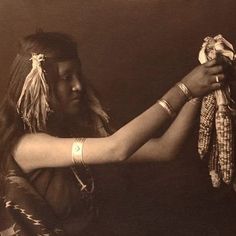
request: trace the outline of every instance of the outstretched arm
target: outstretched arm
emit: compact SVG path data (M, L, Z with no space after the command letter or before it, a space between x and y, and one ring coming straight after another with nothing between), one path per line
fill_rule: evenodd
M194 125L197 120L197 114L198 116L201 103L196 100L191 100L185 104L176 118L164 134L159 138L150 140L145 144L136 152L132 156L129 160L130 161L168 161L176 158L183 146L191 132Z
M153 137L154 133L162 127L170 118L169 114L166 111L159 103L156 103L147 110L109 137L101 138L87 138L84 144L83 154L84 160L86 164L101 164L113 162L123 161L127 159L149 140ZM46 134L27 134L22 137L17 144L13 152L14 158L24 171L28 172L37 168L70 166L74 164L71 157L71 149L74 139L68 138L59 138L50 136ZM216 60L212 60L207 62L204 64L197 67L185 77L182 81L190 90L195 97L202 96L216 89L220 88L220 84L215 82L215 74L222 80L225 78L225 68L223 65L224 62L220 62ZM186 98L178 87L174 86L163 97L173 109L174 111L178 112L186 102ZM172 135L167 133L167 135L173 139Z
M86 164L100 164L123 161L129 158L132 154L152 137L156 131L162 127L170 118L169 114L156 102L154 105L130 122L121 128L112 135L108 137L100 138L87 138L84 144L83 153L83 157ZM22 137L17 144L13 154L17 162L24 171L28 172L34 169L46 167L58 167L69 166L73 164L71 156L71 149L74 139L72 138L61 138L55 137L42 133L38 133L34 134L27 134ZM186 101L186 97L183 94L177 87L172 87L164 97L171 105L175 111L179 111Z

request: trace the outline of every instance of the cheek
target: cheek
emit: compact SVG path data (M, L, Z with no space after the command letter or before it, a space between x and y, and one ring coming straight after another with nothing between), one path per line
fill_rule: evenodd
M68 85L69 84L63 81L61 81L57 83L56 90L55 89L57 97L60 99L65 100L70 94L70 86Z
M57 83L54 88L54 93L53 91L50 97L51 97L51 102L52 102L54 106L58 106L62 107L67 105L70 94L70 90L69 86L62 81Z

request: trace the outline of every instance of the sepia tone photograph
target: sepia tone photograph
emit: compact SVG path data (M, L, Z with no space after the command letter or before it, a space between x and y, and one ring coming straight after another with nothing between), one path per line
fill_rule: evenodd
M76 0L0 0L0 192L0 236L192 236L236 236L236 162L235 158L236 112L236 2L232 0Z

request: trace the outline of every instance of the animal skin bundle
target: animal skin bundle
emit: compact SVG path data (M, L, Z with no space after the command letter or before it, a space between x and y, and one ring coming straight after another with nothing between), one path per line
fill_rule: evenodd
M202 159L207 156L209 156L209 172L211 177L212 183L214 187L219 187L222 181L227 184L230 184L232 180L234 168L234 158L233 127L233 122L231 112L229 105L233 101L230 96L230 90L229 85L225 84L222 88L211 93L203 98L200 116L200 121L198 145L198 150L199 154ZM233 46L220 35L213 37L206 37L199 53L199 60L202 64L209 60L214 59L219 54L223 55L231 63L235 57Z

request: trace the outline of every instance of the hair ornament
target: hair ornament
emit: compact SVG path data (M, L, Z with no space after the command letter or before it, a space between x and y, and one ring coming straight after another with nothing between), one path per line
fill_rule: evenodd
M45 71L42 65L45 60L45 54L40 54L32 53L31 62L32 60L32 68L30 72L27 76L24 83L21 94L18 100L17 105L17 111L21 116L25 125L29 128L30 132L35 132L41 130L41 131L45 130L46 126L47 114L50 110L48 102L49 89L45 77Z

